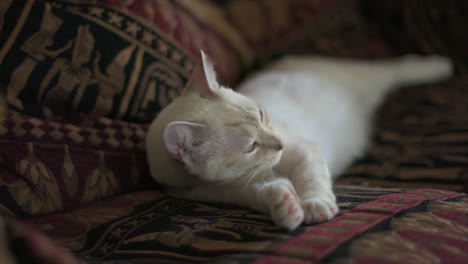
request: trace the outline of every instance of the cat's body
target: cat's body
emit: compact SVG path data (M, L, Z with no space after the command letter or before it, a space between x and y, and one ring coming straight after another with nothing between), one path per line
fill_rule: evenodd
M283 138L295 134L310 142L317 144L329 168L331 175L335 177L342 173L354 160L363 154L369 142L371 136L372 116L387 93L392 89L407 85L433 82L445 78L451 74L450 62L446 59L438 56L429 57L405 56L396 59L376 62L344 60L320 57L286 57L273 64L266 70L256 74L249 78L238 87L236 91L251 98L262 106L269 115L273 126Z
M405 57L389 61L371 62L347 61L323 58L286 58L279 61L266 70L254 75L240 85L238 91L246 96L220 86L216 81L215 74L207 58L203 55L205 80L202 73L196 74L186 92L160 113L150 127L147 138L148 158L153 178L169 187L169 191L180 197L204 201L231 203L260 210L270 214L276 224L291 229L303 222L314 223L331 219L338 211L335 201L329 169L333 176L337 176L357 158L364 153L370 137L372 114L390 89L404 84L416 84L439 80L448 77L452 70L448 60L440 57L423 58L419 57ZM264 111L258 107L257 103L263 107Z

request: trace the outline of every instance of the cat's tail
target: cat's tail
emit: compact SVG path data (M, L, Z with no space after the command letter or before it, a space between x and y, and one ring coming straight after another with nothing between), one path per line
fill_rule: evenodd
M376 107L391 90L404 86L413 86L432 83L442 81L452 76L454 71L452 63L449 58L441 56L429 56L408 55L389 60L380 61L368 64L364 67L366 72L361 75L355 76L357 82L354 88L358 90L358 96L366 98L371 110Z
M390 90L403 86L417 85L441 81L450 77L453 73L453 67L449 58L435 55L431 56L409 55L390 59L373 61L361 60L355 60L321 57L287 56L270 66L271 70L288 71L296 71L309 72L336 82L347 89L358 97L360 102L369 106L364 109L372 112Z
M392 86L417 85L441 81L446 79L453 75L453 65L450 59L446 57L434 55L430 56L407 55L390 62L389 63L389 67L393 68L395 76L395 82Z

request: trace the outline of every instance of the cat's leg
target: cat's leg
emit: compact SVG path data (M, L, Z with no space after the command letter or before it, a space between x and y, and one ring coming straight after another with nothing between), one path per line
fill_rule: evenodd
M247 183L243 181L216 184L212 183L201 184L189 189L183 189L171 190L170 194L177 197L182 198L207 202L215 202L232 204L250 208L270 214L275 224L290 230L294 229L302 223L304 218L304 213L301 206L299 198L295 191L295 189L290 180L283 178L271 179L265 182Z
M278 173L289 178L293 184L301 200L301 205L304 211L304 222L308 224L326 221L331 219L337 214L338 210L335 196L333 192L331 178L326 163L318 149L315 145L304 140L299 144L295 142L286 142L284 152L279 163L275 168Z

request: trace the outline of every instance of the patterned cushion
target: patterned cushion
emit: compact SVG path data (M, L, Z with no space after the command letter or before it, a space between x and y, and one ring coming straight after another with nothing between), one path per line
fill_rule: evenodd
M232 83L238 78L240 64L249 64L249 50L241 40L236 38L235 31L222 21L221 11L206 2L191 8L188 1L136 1L132 3L121 1L101 1L98 5L92 1L1 1L0 9L0 88L6 87L8 103L22 112L8 111L0 115L0 210L6 214L23 217L62 211L107 197L137 189L149 180L143 142L147 127L116 120L121 119L137 122L148 122L181 91L187 82L202 47L217 61L231 62L216 65L219 77L223 82ZM41 119L54 117L54 121ZM211 29L209 22L216 26Z
M374 142L368 150L368 154L350 168L337 183L356 184L368 186L416 188L434 188L468 192L468 128L467 123L468 103L468 81L466 77L452 79L443 83L399 90L392 94L381 108L377 116Z
M468 39L468 32L465 26L468 22L467 11L468 13L468 4L464 1L411 0L413 1L397 0L389 0L375 1L365 0L366 13L372 23L378 24L388 41L398 52L404 53L444 54L451 57L455 61L459 74L468 75L468 51L465 44Z
M135 190L151 181L147 167L144 146L144 142L147 126L128 123L84 114L66 122L47 121L29 116L11 110L3 112L0 119L0 212L21 217L44 214L61 211L117 194Z
M393 54L392 48L384 42L377 27L368 23L361 14L360 1L352 0L342 0L338 1L318 0L314 1L304 0L258 0L254 1L248 0L223 0L218 1L225 11L227 18L239 31L255 52L257 58L260 62L264 62L278 55L296 53L312 54L316 53L344 57L351 57L372 58L389 56Z
M214 58L222 83L233 84L238 78L241 70L257 59L262 62L285 52L302 52L361 57L378 57L392 55L395 51L381 40L377 30L359 13L359 1L258 0L164 1L136 1L102 0L59 1L1 0L0 5L0 87L8 87L9 104L24 112L7 111L0 114L0 214L23 217L41 215L23 220L91 263L183 263L187 262L280 263L309 263L313 261L332 263L437 262L468 263L468 241L464 230L468 230L468 198L466 194L430 189L391 189L350 186L344 183L384 186L431 187L467 191L466 131L467 79L460 78L447 83L398 92L391 96L379 114L375 143L367 156L351 169L337 186L340 215L328 223L302 227L292 233L275 227L266 215L246 209L174 199L150 186L142 145L146 126L128 123L114 119L147 122L179 93L189 78L201 46ZM33 253L52 247L27 231L26 241L35 241ZM13 247L17 255L25 256L30 248ZM54 122L32 117L23 112L42 117L62 117ZM65 253L57 251L55 260L59 263ZM152 191L137 191L143 186L150 187ZM412 32L430 29L426 25Z
M468 198L466 194L429 189L419 189L408 191L400 189L378 189L344 186L336 189L341 213L332 221L321 224L301 227L297 230L289 232L274 226L267 215L245 209L173 199L154 191L139 192L96 203L88 207L64 213L31 219L26 221L40 229L62 245L71 249L78 255L92 263L152 263L156 261L164 263L210 262L231 263L309 263L313 261L331 263L404 263L442 262L447 263L462 263L468 261L468 241L464 230L468 229Z
M251 53L247 46L223 20L221 12L207 3L194 5L186 1L101 1L98 5L91 1L19 1L5 0L0 5L0 86L7 87L8 103L19 110L40 117L68 117L80 112L97 114L103 116L138 122L148 122L183 89L189 78L202 48L206 50L215 61L230 62L215 65L221 80L231 85L238 77L241 64L249 64Z

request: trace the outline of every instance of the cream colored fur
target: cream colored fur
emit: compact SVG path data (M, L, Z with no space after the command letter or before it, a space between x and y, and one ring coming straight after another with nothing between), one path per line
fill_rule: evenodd
M203 68L197 68L187 90L160 113L150 126L147 138L148 160L153 178L168 187L168 191L175 196L202 201L230 203L259 210L269 214L277 225L293 230L302 223L314 223L330 220L338 211L332 188L332 175L337 176L358 157L363 154L369 141L372 113L387 92L393 87L404 84L415 84L443 79L451 74L451 65L447 59L440 57L421 58L412 56L387 61L371 62L348 61L317 57L309 58L284 58L267 69L247 79L239 88L237 92L219 85L211 63L202 52Z

